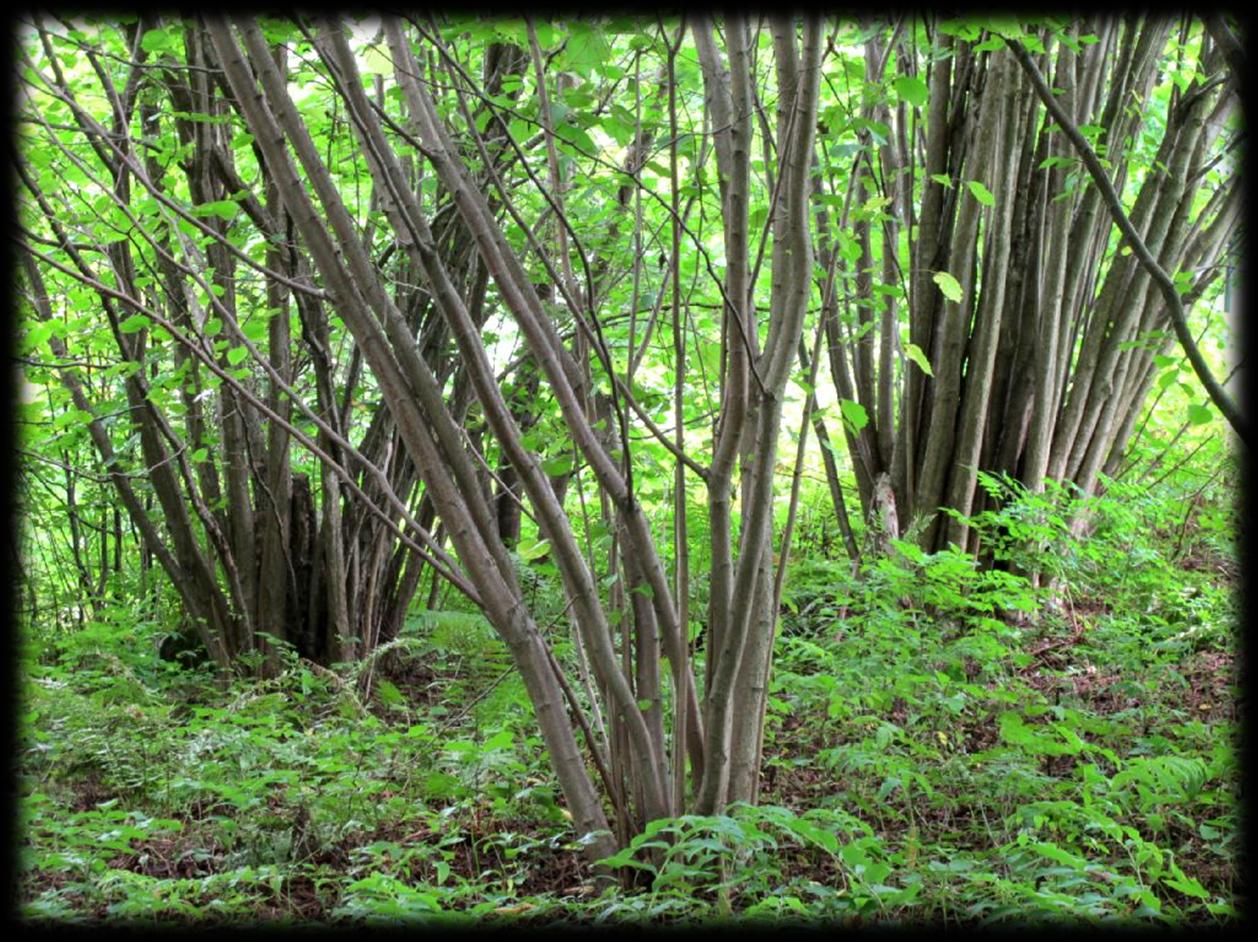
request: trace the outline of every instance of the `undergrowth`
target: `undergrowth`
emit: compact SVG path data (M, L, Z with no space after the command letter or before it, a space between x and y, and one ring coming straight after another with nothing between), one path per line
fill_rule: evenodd
M908 540L853 573L851 563L802 548L788 578L771 693L760 802L721 815L654 821L608 864L640 875L634 891L596 884L549 771L522 684L482 618L465 612L423 612L371 663L327 671L290 657L278 678L218 686L208 674L162 662L155 653L161 626L134 622L120 606L81 631L26 645L21 733L21 916L34 921L169 923L621 922L682 923L726 919L979 924L1051 920L1182 924L1227 921L1239 907L1235 574L1228 513L1206 512L1186 522L1173 494L1109 485L1104 497L1081 501L1054 489L1035 497L990 477L983 484L1002 505L969 521L982 533L986 564L954 550L926 555ZM556 587L541 581L544 605L559 605Z

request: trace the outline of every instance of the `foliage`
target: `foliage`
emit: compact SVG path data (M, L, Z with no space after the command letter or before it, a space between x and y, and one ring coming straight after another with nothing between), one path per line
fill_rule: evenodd
M1038 519L1060 566L1055 598L1015 571L986 568L953 552L903 552L852 571L845 562L808 557L792 565L771 697L762 802L711 815L652 821L607 865L642 874L641 890L596 890L529 726L525 692L503 680L496 648L459 613L423 613L377 664L375 692L363 701L350 666L331 674L295 661L274 681L216 686L212 677L156 661L117 612L96 626L24 655L22 913L27 920L75 921L101 916L140 923L317 919L378 924L495 920L684 923L717 919L996 923L1033 919L1180 924L1234 916L1238 840L1237 767L1226 655L1232 648L1233 600L1208 565L1189 570L1168 562L1177 534L1150 524L1176 516L1180 482L1137 494L1118 485L1088 503L1096 529L1080 537L1050 521L1061 492L1018 495L973 524L994 541ZM1208 552L1214 538L1207 526L1195 536L1193 553Z
M1229 364L1240 127L1226 18L911 16L882 19L489 20L476 17L183 19L150 12L116 17L33 15L19 42L21 466L20 915L41 923L433 925L766 922L1213 925L1231 920L1240 901L1237 730L1239 467L1216 396L1205 398L1161 302L1063 131L1034 98L1024 48L1087 120L1077 129L1118 187L1117 202L1171 273L1208 368ZM706 768L683 761L686 672L693 671Z

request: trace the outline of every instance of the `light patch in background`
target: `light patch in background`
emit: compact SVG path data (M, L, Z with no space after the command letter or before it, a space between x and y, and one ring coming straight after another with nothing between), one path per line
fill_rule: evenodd
M33 404L41 399L43 387L32 383L26 375L24 371L18 369L18 379L19 395L21 403L26 404Z
M364 43L373 41L380 32L382 25L380 15L371 15L359 20L349 20L349 26L354 39Z

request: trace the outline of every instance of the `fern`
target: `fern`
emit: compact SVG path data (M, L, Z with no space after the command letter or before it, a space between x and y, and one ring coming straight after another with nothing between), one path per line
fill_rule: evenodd
M1208 779L1207 766L1200 758L1164 755L1130 760L1123 770L1112 777L1111 786L1116 792L1134 787L1142 806L1154 805L1194 799L1199 793Z
M427 632L430 643L437 649L467 656L483 656L497 649L497 636L488 622L482 614L443 610L424 611L420 618L421 631Z

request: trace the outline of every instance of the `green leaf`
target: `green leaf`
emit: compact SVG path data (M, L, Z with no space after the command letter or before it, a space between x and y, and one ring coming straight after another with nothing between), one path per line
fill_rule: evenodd
M972 180L967 182L967 186L975 199L980 203L986 206L993 206L995 203L995 199L991 192L981 183L977 181Z
M376 685L382 703L387 706L394 707L401 707L405 705L405 698L397 687L387 679L379 678Z
M159 55L164 52L173 52L176 48L176 39L166 28L147 30L141 39L141 49L152 54Z
M257 317L255 316L241 326L241 331L245 337L255 344L259 343L266 338L268 331L268 320L263 317Z
M933 174L929 177L934 181L943 186L950 189L953 187L953 183L950 177L945 174Z
M514 735L510 729L500 731L485 741L482 748L486 752L508 748L512 745L514 739Z
M800 837L811 841L831 853L836 853L839 849L838 840L834 834L806 820L795 818L785 820L786 827Z
M1195 403L1189 405L1188 410L1188 422L1192 425L1198 425L1205 424L1211 421L1212 417L1211 411L1206 405Z
M150 318L141 314L134 314L121 322L119 326L120 331L125 334L132 334L148 328L152 323Z
M988 30L991 34L1009 39L1020 40L1024 38L1024 33L1021 22L1015 17L1011 15L990 15L976 19L977 24Z
M543 50L548 50L555 45L554 27L544 21L540 21L535 24L535 31L539 46Z
M1082 740L1068 727L1062 724L1054 724L1050 727L1037 725L1029 726L1025 724L1020 714L1012 711L1004 711L999 718L1000 736L1005 742L1021 747L1030 753L1040 755L1071 755L1080 753L1087 748L1087 744Z
M639 595L649 600L653 598L653 590L650 584L643 582L632 587L631 592Z
M1032 33L1021 33L1020 35L1008 38L1014 38L1019 40L1026 48L1030 52L1040 54L1045 53L1045 48L1039 37Z
M947 299L954 302L960 302L963 296L963 292L960 284L952 275L944 271L936 271L932 277L932 279L938 286Z
M858 130L867 130L876 143L881 146L886 144L891 135L890 128L884 123L857 116L852 122L852 126Z
M55 418L52 425L53 429L60 429L75 425L80 425L85 426L93 420L92 414L84 410L76 409L70 409Z
M563 143L568 145L583 154L597 154L599 149L593 140L583 128L573 124L568 124L556 128L556 136ZM668 177L668 172L666 168L653 167L661 177Z
M940 32L958 37L964 40L971 41L976 40L981 33L981 28L967 19L957 18L945 21L939 24L938 28Z
M202 204L193 208L193 214L199 216L215 215L226 221L230 221L235 217L239 210L238 204L230 200L220 200Z
M227 352L227 359L230 364L234 366L239 365L248 355L248 351L244 346L231 347Z
M926 374L933 377L933 371L929 361L926 355L918 345L912 343L908 343L905 348L905 353L906 357L916 364Z
M840 231L837 239L839 255L849 262L853 262L860 258L862 251L860 244L857 240L852 238L844 232Z
M854 430L858 432L868 424L868 416L864 407L857 402L845 399L840 399L840 407L844 418Z
M29 329L26 339L29 348L39 347L49 339L52 334L53 328L52 322L48 321L38 323Z
M900 76L894 81L893 85L898 96L903 100L916 107L922 107L927 103L928 95L928 88L925 82L919 78L908 76Z
M1210 898L1208 893L1198 880L1194 878L1185 876L1183 879L1165 879L1164 883L1174 889L1184 894L1202 899L1208 899Z
M588 74L609 58L610 50L601 30L592 29L589 25L573 23L571 27L571 34L565 47L563 57L577 74Z
M206 461L208 457L208 448L203 447L195 450L190 457L194 463L201 463Z
M1083 870L1086 866L1086 861L1082 858L1065 850L1054 843L1044 842L1038 842L1030 845L1033 850L1050 859L1076 870Z
M522 542L517 549L518 554L520 558L526 561L530 561L543 557L549 552L550 546L548 540L543 539L532 543L527 544Z
M634 125L631 114L627 120L615 110L617 106L613 106L612 111L601 120L602 129L621 146L626 146L632 141L634 134ZM621 107L620 111L626 110Z
M548 476L555 477L566 474L571 471L573 464L571 456L561 456L544 460L541 464L542 469Z

